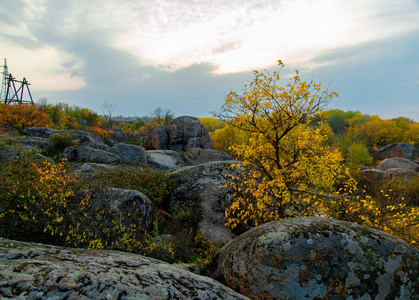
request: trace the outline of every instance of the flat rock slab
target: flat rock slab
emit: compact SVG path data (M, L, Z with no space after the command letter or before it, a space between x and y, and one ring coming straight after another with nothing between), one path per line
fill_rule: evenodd
M0 298L37 299L248 299L210 278L192 273L169 264L153 259L129 253L114 251L104 251L68 248L44 245L33 243L13 241L0 238Z

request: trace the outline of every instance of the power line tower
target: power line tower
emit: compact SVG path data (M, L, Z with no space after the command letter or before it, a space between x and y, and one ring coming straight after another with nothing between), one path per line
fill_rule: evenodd
M20 103L27 103L34 104L32 96L29 88L29 84L25 77L22 81L16 80L8 70L7 63L6 59L4 59L4 65L2 74L3 74L2 86L0 95L1 97L0 101L5 104ZM25 86L30 99L31 100L24 100L23 95L25 90ZM20 84L20 86L17 90L16 83Z

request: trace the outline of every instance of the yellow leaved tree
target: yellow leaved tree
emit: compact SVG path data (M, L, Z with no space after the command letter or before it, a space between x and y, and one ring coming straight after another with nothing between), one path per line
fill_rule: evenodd
M278 86L279 72L275 71L272 75L267 72L254 71L254 79L241 93L229 92L220 114L221 118L230 125L246 133L248 138L245 143L230 146L242 162L242 167L239 176L231 177L229 183L235 190L233 197L235 201L226 212L228 219L227 225L233 228L237 226L245 229L270 221L300 215L310 214L310 194L317 195L319 192L332 189L336 181L343 176L344 172L341 164L342 158L338 150L329 148L323 142L327 137L321 127L310 125L311 118L322 110L332 97L339 95L335 92L322 91L319 83L301 81L298 70L285 87ZM279 60L280 70L285 65Z
M228 179L224 186L233 188L233 204L226 211L227 225L242 231L269 221L293 217L314 215L335 218L374 227L404 239L415 246L419 246L419 210L416 202L403 198L403 187L410 183L391 179L381 182L380 188L368 188L355 181L344 166L342 156L337 148L327 146L326 140L330 134L330 130L321 124L314 124L315 115L321 113L332 97L338 96L336 92L322 91L320 83L301 81L298 71L285 87L278 86L279 72L272 73L254 71L254 79L240 94L235 92L229 93L219 115L226 123L241 132L245 140L230 147L241 162L237 164L240 170L238 175L227 174ZM285 65L279 60L280 70Z

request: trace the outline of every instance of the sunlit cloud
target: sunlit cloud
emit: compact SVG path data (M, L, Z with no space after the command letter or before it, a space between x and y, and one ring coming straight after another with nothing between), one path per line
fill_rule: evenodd
M211 63L218 67L215 72L219 74L244 71L250 68L259 68L271 65L280 58L293 64L300 63L310 65L310 59L329 49L355 45L376 40L388 38L401 33L419 28L419 14L413 1L402 0L403 4L392 1L365 1L361 0L349 1L322 0L314 1L245 1L218 2L210 7L201 1L182 2L165 0L150 3L145 18L141 9L137 13L131 9L126 15L125 24L126 32L116 41L116 45L134 54L144 63L172 70L183 68L195 63ZM190 15L187 11L196 12L197 6L202 14Z
M74 57L67 53L58 51L51 47L44 47L37 49L28 49L21 47L5 45L0 44L0 53L8 53L7 57L9 72L18 80L22 80L23 76L28 80L30 84L40 90L49 90L53 91L68 90L76 90L85 87L86 83L83 77L79 75L80 64L75 63ZM3 60L0 64L3 65Z

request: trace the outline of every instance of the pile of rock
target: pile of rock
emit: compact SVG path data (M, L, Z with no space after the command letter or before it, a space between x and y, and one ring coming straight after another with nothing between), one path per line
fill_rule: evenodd
M413 145L406 143L394 143L373 151L374 159L377 160L382 160L376 168L366 168L360 172L361 178L378 183L383 180L391 178L410 178L419 174L419 162L415 161L418 156L418 150Z

